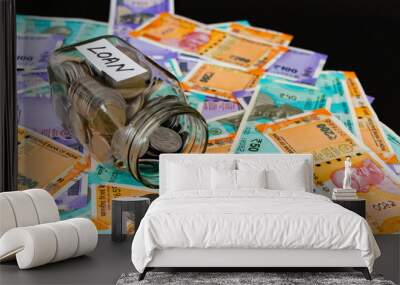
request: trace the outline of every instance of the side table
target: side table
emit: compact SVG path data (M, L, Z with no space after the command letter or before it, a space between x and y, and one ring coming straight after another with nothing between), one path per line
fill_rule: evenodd
M363 199L345 200L344 198L343 200L337 199L332 199L333 202L340 205L345 208L356 213L362 217L365 218L366 216L366 201Z
M121 241L125 239L129 236L130 229L128 229L128 219L134 228L133 230L135 233L150 204L150 199L145 197L121 197L112 199L112 241Z

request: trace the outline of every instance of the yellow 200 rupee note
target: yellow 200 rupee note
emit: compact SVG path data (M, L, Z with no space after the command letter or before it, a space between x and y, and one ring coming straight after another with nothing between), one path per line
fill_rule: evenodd
M233 96L233 92L239 90L254 88L263 74L262 70L254 70L249 72L220 65L205 63L200 63L184 78L182 85L186 90L194 90L207 93L209 94L236 102L238 100Z
M44 188L53 195L64 186L77 177L90 166L90 160L82 154L75 150L61 144L49 138L23 127L19 126L18 129L18 189L23 190L31 188Z
M268 124L257 125L257 129L281 151L287 153L312 153L314 158L314 181L317 192L328 195L333 187L342 187L344 172L344 161L347 155L352 157L352 187L356 189L358 197L366 199L367 207L367 219L374 233L380 234L400 232L400 178L371 150L349 132L341 122L325 109L320 109Z
M358 126L359 133L363 142L383 160L387 163L392 164L398 163L398 159L394 151L386 137L379 120L375 112L369 102L359 80L354 72L344 72L346 85L350 99L350 104L356 117L356 122Z
M215 29L211 29L201 23L179 16L167 13L162 13L129 34L132 36L137 37L167 48L194 55L210 60L219 61L234 66L245 69L253 69L264 68L270 65L279 56L288 49L287 47L274 45L264 42Z
M120 197L133 197L142 196L150 194L155 194L155 192L146 187L115 184L109 183L105 183L103 184L91 184L92 219L98 230L102 231L106 231L111 230L111 221L112 199Z
M253 38L275 44L281 45L288 46L293 38L293 36L291 35L272 30L243 25L238 23L233 22L229 24L229 30L233 33Z

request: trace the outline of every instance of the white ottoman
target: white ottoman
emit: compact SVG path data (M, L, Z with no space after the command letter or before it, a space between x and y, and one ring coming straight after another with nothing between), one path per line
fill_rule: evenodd
M0 262L16 258L18 265L20 269L26 269L86 254L95 249L98 239L97 229L91 220L84 218L76 218L59 222L59 215L57 207L52 197L47 191L40 189L32 189L23 191L7 192L0 193Z

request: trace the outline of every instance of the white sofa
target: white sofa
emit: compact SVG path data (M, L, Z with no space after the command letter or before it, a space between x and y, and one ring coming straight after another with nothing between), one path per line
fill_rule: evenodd
M31 190L8 192L0 193L0 262L16 259L20 269L27 269L77 256L83 255L95 249L98 237L96 228L91 220L83 218L76 218L59 222L59 213L56 205L52 197L47 191L40 189L29 189Z

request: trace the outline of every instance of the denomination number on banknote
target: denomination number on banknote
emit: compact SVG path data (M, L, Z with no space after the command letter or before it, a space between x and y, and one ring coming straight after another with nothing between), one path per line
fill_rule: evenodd
M207 82L213 77L214 73L212 72L207 72L201 77L200 82L208 83Z
M382 202L375 204L372 206L375 210L380 211L384 210L389 209L396 206L396 203L394 201L388 200L389 201Z
M280 93L280 97L284 99L289 99L287 100L295 101L297 100L297 96L285 93Z
M215 135L214 136L222 134L224 132L219 128L210 128L209 130L209 134L211 135Z
M31 56L21 55L17 55L17 59L16 60L18 61L31 62L33 61L33 57Z
M254 152L260 151L259 150L259 149L261 145L262 141L261 139L252 139L249 146L248 150Z
M334 140L338 137L337 136L326 124L321 123L316 125L326 137L330 140Z
M234 61L246 63L246 64L250 62L250 60L246 58L240 56L232 55L231 54L231 59L235 60Z
M296 74L298 71L297 69L286 66L280 65L275 65L274 68L279 69L285 72L290 73Z

